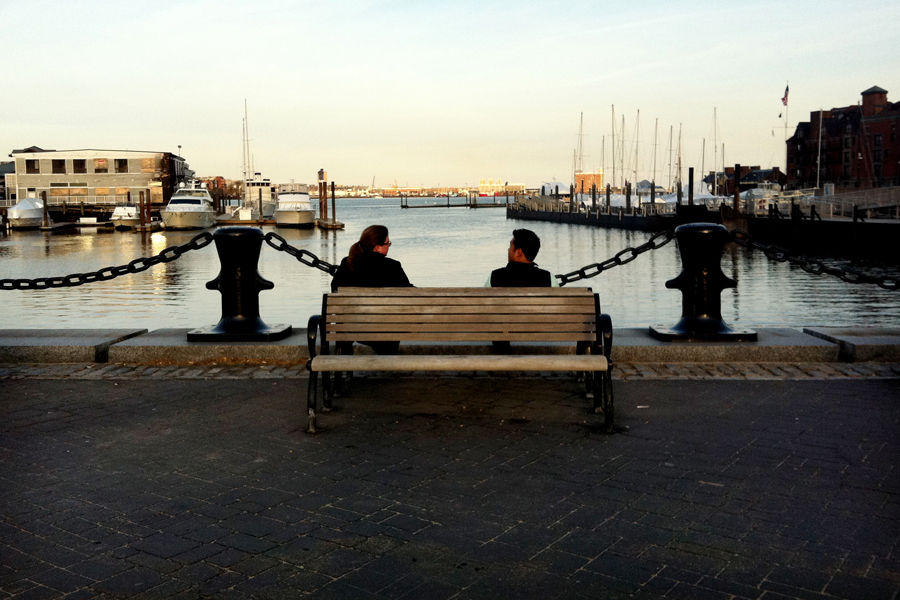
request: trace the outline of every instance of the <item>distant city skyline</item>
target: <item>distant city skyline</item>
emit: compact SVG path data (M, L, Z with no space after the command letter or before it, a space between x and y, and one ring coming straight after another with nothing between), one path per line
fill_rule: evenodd
M628 180L651 179L668 186L670 130L675 146L681 126L683 179L689 167L752 165L785 167L785 115L788 135L813 111L856 104L864 90L876 85L888 90L888 101L900 101L899 3L875 0L851 11L842 2L652 2L615 5L574 1L565 3L500 1L440 3L378 0L324 3L266 0L253 3L205 0L93 3L36 0L0 3L0 48L4 57L4 85L0 86L2 161L13 150L34 145L50 149L100 148L179 152L199 175L241 178L244 102L246 98L254 169L273 182L312 182L321 167L340 184L388 186L475 187L485 177L536 187L547 181L571 182L580 118L584 114L584 171L603 167L611 178L612 105L618 139L624 117ZM789 82L788 106L781 102Z

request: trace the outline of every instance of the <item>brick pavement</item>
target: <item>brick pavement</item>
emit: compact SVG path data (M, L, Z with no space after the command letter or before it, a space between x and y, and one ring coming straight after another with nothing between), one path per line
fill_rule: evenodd
M308 594L316 598L728 598L896 600L900 586L900 484L898 477L900 386L896 365L621 365L616 383L618 417L631 431L614 437L598 433L600 418L587 413L578 384L560 377L367 377L355 382L340 411L323 416L326 431L313 437L302 432L303 371L296 367L81 365L0 365L0 598L291 598Z

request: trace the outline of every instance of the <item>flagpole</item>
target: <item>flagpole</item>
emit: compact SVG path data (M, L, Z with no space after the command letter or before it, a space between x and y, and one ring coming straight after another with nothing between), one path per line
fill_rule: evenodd
M784 123L785 135L785 180L787 184L789 167L788 166L788 150L787 143L788 135L787 137L788 125L789 101L788 96L789 86L789 82L786 82L785 100L784 104L785 108L785 119Z

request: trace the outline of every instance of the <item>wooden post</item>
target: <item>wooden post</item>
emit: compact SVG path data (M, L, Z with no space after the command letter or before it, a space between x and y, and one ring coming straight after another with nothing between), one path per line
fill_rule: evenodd
M262 191L262 187L258 187L258 204L259 220L262 221L263 217L263 204Z
M596 183L593 183L591 192L592 196L592 210L597 210L597 202L596 187Z
M650 206L650 212L651 214L655 212L655 180L651 180L651 192L650 197L651 201Z
M42 227L49 227L49 214L47 192L42 190L41 195L43 207Z
M631 182L626 183L625 194L625 205L626 213L629 214L631 213Z
M139 191L139 224L142 229L148 224L145 219L146 219L145 208L145 196L143 191Z
M688 175L689 175L689 180L688 203L690 207L694 205L693 199L693 195L694 167L690 167Z
M332 212L331 216L332 220L336 221L336 214L335 191L335 183L333 180L331 183L331 188Z
M733 177L734 185L734 196L733 207L736 214L740 213L739 207L740 193L740 172L741 168L740 164L735 164L734 179Z
M606 188L606 206L608 212L611 206L611 187L609 183L607 183Z

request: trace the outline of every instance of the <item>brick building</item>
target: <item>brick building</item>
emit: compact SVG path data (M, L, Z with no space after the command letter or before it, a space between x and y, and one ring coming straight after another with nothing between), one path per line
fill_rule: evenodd
M575 171L575 184L576 192L581 193L590 193L593 185L596 185L597 190L605 190L604 174L603 169L599 169L595 172L589 172Z
M900 103L888 103L886 90L876 86L862 92L862 104L811 113L809 122L799 122L794 135L787 140L787 185L789 189L815 188L817 184L817 161L821 151L818 175L818 184L833 183L836 191L843 191L900 185Z

